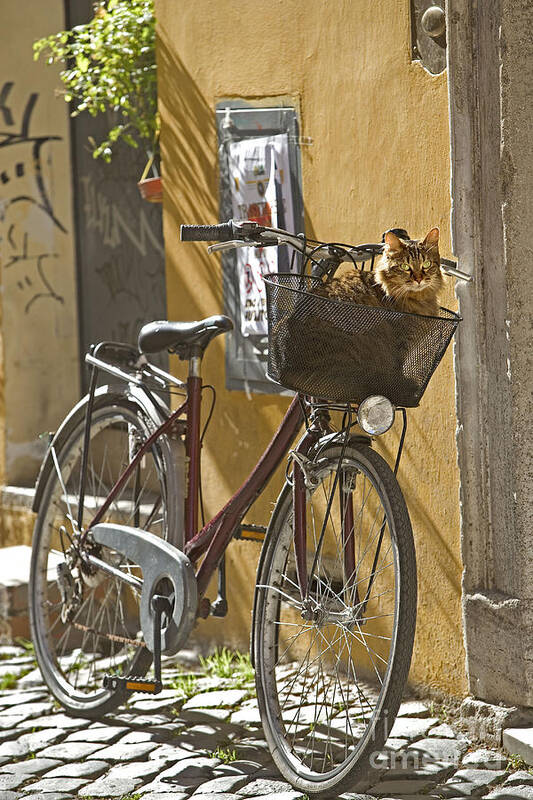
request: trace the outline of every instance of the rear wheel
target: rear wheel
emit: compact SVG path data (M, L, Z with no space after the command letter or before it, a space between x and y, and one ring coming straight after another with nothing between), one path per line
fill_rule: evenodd
M306 559L307 579L303 600L297 575L293 533L292 491L286 487L276 506L259 568L254 645L258 699L266 737L279 770L295 787L308 793L338 793L352 787L367 772L370 755L383 746L398 710L411 659L416 613L416 563L411 527L405 503L395 477L384 460L368 447L330 445L316 458L315 488L307 491L306 515L307 547Z
M120 571L141 578L140 569L114 550L96 544L88 534L81 552L78 519L81 479L81 458L84 430L83 407L52 448L53 466L49 473L43 490L34 531L30 583L30 620L37 659L47 685L61 704L72 713L99 716L119 705L126 697L122 690L107 690L102 687L104 674L144 676L153 658L144 643L139 623L139 594L136 588L84 561L83 553L88 552ZM123 396L104 394L96 397L92 416L86 473L82 528L88 525L136 450L152 432L154 425L136 404ZM166 539L169 531L166 496L164 455L156 442L146 454L101 520L140 527Z

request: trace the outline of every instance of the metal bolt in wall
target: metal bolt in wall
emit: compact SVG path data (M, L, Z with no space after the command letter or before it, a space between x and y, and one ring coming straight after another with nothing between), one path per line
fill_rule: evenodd
M429 0L411 0L411 40L412 59L420 61L426 70L433 74L438 74L446 68L446 23L444 7L444 0L433 2Z

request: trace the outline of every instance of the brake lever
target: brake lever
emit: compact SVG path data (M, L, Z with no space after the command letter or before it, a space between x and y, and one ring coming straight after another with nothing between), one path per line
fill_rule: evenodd
M224 251L244 247L249 247L251 243L241 240L229 240L231 241L221 242L208 246L207 249L208 254L211 254L215 252Z
M269 246L278 246L285 243L276 238L271 239L259 240L232 240L224 242L221 242L208 246L207 251L210 254L218 252L240 248L244 247L261 248Z

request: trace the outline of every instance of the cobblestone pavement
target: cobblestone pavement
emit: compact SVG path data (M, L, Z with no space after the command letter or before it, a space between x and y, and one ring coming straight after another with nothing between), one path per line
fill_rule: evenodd
M12 647L0 647L0 684L8 687L0 691L0 800L43 797L47 800L67 800L71 798L116 798L132 800L241 800L301 800L306 796L282 780L269 755L262 732L252 683L247 676L236 689L234 681L204 674L188 676L176 668L164 671L167 682L174 680L176 688L166 689L156 697L133 695L128 705L113 715L95 722L68 716L54 704L35 666L31 651ZM402 705L385 752L376 755L371 778L342 798L412 800L426 797L451 799L473 797L491 800L533 800L533 775L524 769L509 770L507 759L502 753L474 748L468 740L440 717L434 705L410 700Z

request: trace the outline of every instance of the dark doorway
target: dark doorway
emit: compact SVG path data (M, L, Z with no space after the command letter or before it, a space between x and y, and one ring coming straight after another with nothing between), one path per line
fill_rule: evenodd
M88 372L83 367L84 354L92 343L108 340L136 343L139 328L146 322L166 317L166 291L161 206L142 200L136 186L147 160L146 152L123 145L114 155L111 164L93 158L89 138L101 141L103 132L109 129L109 120L103 115L95 118L84 113L72 120L72 150L74 205L77 245L77 263L82 373L82 388L87 389ZM68 28L88 22L93 11L93 0L81 0L76 3L65 3ZM168 368L168 357L164 354L157 359L160 366Z

